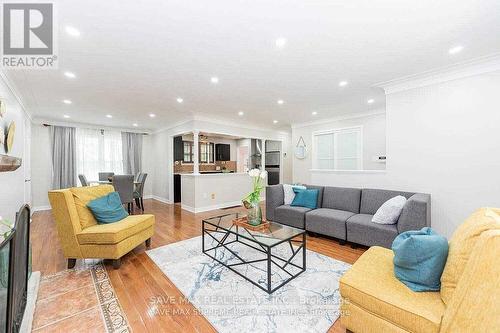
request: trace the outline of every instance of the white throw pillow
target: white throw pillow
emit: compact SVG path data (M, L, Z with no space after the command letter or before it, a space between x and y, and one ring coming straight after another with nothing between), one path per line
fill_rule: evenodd
M290 205L293 201L295 197L295 193L293 189L295 188L306 189L306 187L304 186L295 185L283 184L284 196L284 204L286 205Z
M388 200L379 208L373 217L372 220L373 223L384 224L396 224L407 200L404 196L399 195Z

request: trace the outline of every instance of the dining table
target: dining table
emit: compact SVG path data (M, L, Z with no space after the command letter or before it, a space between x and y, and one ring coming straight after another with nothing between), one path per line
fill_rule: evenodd
M89 181L89 184L112 184L112 181ZM142 182L136 181L134 181L134 185L140 185L141 183Z

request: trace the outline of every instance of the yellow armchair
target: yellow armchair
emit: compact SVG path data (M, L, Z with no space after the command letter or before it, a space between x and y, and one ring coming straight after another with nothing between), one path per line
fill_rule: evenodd
M113 186L108 185L81 187L50 191L48 195L64 255L68 260L68 268L74 267L77 259L91 258L112 259L114 268L120 268L120 258L143 242L149 247L154 230L155 216L149 214L131 215L120 221L109 224L99 225L86 205L90 201L114 191Z
M341 321L348 331L357 332L438 332L442 333L467 332L494 332L500 327L500 294L498 290L500 282L500 209L482 208L473 213L456 231L449 243L450 249L445 269L441 278L442 284L440 292L413 292L394 277L392 250L377 247L373 247L366 251L344 276L340 279L340 291L342 298L341 313Z

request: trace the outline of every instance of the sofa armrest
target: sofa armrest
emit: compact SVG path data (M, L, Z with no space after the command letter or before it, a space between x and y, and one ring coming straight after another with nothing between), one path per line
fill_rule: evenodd
M284 204L284 196L283 185L279 184L279 185L266 186L266 219L270 221L274 221L274 213L276 208Z
M398 231L400 233L411 230L419 230L424 227L430 227L431 223L431 196L428 194L420 193L416 193L408 199L399 218L397 225Z

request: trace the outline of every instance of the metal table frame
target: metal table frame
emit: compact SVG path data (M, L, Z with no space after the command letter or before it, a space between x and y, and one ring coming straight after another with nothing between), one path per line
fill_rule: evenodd
M218 225L218 224L203 220L202 223L202 252L206 255L245 279L269 294L271 294L298 276L306 270L306 231L282 240L272 245L268 245L258 241L251 232L247 230L249 236L238 233L240 227L236 225L232 225L229 229ZM248 265L253 263L267 261L267 288L256 282L233 268L235 266ZM245 245L266 255L264 259L246 260L226 246L236 242ZM208 252L214 250L222 248L228 251L237 258L240 262L232 264L226 264ZM288 274L290 277L282 282L277 286L273 288L271 278L272 272L271 268L273 262L280 270ZM289 243L292 254L289 258L282 258L272 253L272 248L285 242ZM211 248L205 249L205 237L206 235L212 238L217 244ZM300 252L302 252L302 267L290 261ZM297 273L293 274L285 268L290 265L301 270ZM236 239L228 242L226 241L230 235L236 236ZM220 233L223 237L219 240L212 234ZM222 218L231 214L216 217L220 223ZM240 238L252 243L242 242ZM294 250L294 244L298 246Z

